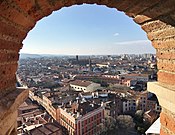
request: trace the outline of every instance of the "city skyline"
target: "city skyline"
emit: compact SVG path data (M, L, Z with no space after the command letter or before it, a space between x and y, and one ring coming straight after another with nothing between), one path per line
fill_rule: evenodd
M85 4L80 6L72 6L67 8L63 8L53 13L49 16L43 19L37 23L33 30L31 30L26 38L23 43L24 45L20 53L43 54L50 54L73 55L103 55L130 54L155 53L155 49L152 47L151 42L147 39L146 34L132 19L128 17L122 12L117 11L116 9L108 8L106 6L90 5Z

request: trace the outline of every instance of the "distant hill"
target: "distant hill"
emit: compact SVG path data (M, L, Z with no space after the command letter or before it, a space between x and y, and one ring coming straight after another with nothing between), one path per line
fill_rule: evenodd
M60 57L67 56L65 55L57 54L59 55L53 54L32 54L24 53L20 53L20 59L33 58L47 57Z
M33 58L38 58L43 56L37 54L33 54L21 53L20 55L20 59Z

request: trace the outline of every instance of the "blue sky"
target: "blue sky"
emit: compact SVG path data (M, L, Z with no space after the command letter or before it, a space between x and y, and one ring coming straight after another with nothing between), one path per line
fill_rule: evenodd
M117 54L131 53L129 54L137 53L135 54L144 53L156 53L150 42L147 38L146 34L132 19L128 17L122 12L120 12L115 9L107 8L106 6L88 5L80 5L78 6L74 6L63 8L55 12L39 21L34 28L29 32L27 37L23 42L24 46L21 51L21 53L46 54L53 54L88 55L97 54L95 55Z

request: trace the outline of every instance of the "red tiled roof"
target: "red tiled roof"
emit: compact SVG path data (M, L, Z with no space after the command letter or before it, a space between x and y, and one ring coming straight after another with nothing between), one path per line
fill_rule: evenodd
M74 81L69 84L74 85L85 87L89 86L91 83L90 81L86 81L76 80Z
M30 130L31 135L51 135L55 134L58 135L62 135L62 128L59 124L55 123L47 123L43 125L31 130L31 132Z

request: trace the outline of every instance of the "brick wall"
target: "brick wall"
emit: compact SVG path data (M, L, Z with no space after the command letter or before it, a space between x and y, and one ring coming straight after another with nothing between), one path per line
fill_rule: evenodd
M171 114L173 113L167 110L165 108L161 114L160 120L161 122L161 127L162 127L161 131L161 135L174 135L175 133L175 115L173 114Z
M148 37L151 41L157 52L158 68L159 69L158 76L158 82L166 86L170 87L175 85L175 27L175 0L165 0L167 1L159 0L144 1L132 0L124 0L120 1L114 0L1 0L0 3L0 98L1 96L0 104L0 108L4 107L1 103L2 97L6 96L10 93L15 90L15 81L16 83L15 73L18 65L17 62L19 58L19 51L23 46L22 42L27 35L27 34L35 25L37 21L46 16L52 13L52 11L59 10L60 8L70 6L76 4L81 4L85 3L94 4L105 5L111 8L116 8L121 11L125 12L128 16L132 17L136 23L140 25L142 29L146 32ZM174 130L166 125L164 120L161 120L162 125L172 131ZM165 127L161 129L161 134L170 134L164 131ZM161 117L167 117L166 112L163 111ZM172 107L175 107L175 103L174 102ZM1 116L0 119L4 119ZM171 110L168 111L171 113Z

